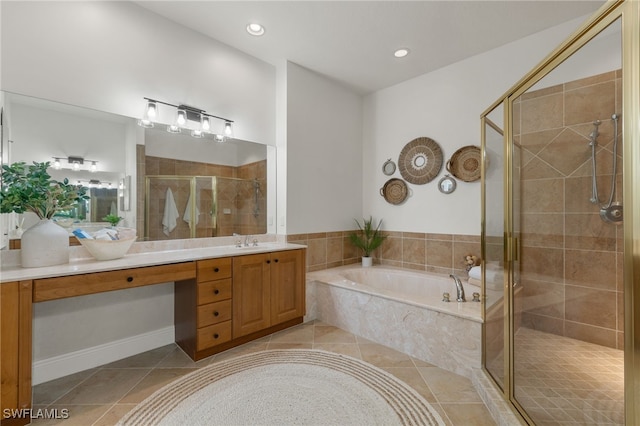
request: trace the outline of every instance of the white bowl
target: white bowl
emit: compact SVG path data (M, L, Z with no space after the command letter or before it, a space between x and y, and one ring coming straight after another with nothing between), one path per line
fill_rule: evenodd
M98 240L82 238L77 240L90 252L90 254L98 260L111 260L124 257L137 238L135 229L129 228L117 228L120 238L119 240Z

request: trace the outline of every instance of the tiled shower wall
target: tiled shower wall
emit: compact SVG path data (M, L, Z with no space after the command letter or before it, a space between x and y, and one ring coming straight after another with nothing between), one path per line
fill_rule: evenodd
M471 254L480 257L480 236L463 235L399 232L385 231L386 239L381 246L373 253L374 263L405 268L445 274L455 273L466 279L465 256ZM358 231L351 231L287 235L287 241L291 243L298 243L307 245L307 272L315 271L360 262L362 254L360 250L353 246L349 239L349 235Z
M612 150L614 135L612 113L621 113L621 71L615 71L527 93L514 103L514 141L521 146L520 155L521 184L519 205L521 210L521 283L524 288L522 307L523 326L615 348L623 348L623 326L622 227L602 221L599 215L599 207L590 202L592 188L591 153L589 138L595 120L600 120L597 157L597 179L601 203L609 200L612 172ZM620 135L618 149L618 166L616 200L622 202L622 135Z
M162 175L187 177L200 176L217 176L217 222L214 227L210 215L201 215L196 230L196 237L206 237L232 235L234 232L253 235L266 233L266 160L256 162L236 167L230 166L146 156L144 145L137 145L137 211L139 212L136 225L138 229L143 230L145 217L145 180L147 175ZM150 225L149 238L153 240L184 238L189 238L190 230L186 222L178 220L177 226L167 238L162 232L160 222L162 218L166 189L170 186L177 206L184 206L188 202L190 191L189 180L164 179L150 184ZM198 178L196 185L201 212L211 210L212 202L212 181L207 178ZM242 182L235 179L247 179Z

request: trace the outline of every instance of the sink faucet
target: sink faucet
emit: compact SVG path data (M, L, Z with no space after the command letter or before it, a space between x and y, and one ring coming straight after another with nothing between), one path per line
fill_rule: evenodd
M250 240L251 236L250 235L246 235L245 237L244 244L245 247L249 247Z
M460 302L466 302L465 298L464 289L461 280L455 275L450 273L450 277L454 280L456 286L457 294L457 301Z

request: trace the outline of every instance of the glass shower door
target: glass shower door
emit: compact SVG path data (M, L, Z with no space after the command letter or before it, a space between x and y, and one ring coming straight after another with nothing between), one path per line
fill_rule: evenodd
M512 114L512 178L513 250L508 250L520 259L516 266L512 296L512 397L515 404L534 424L558 424L569 422L580 424L624 424L623 320L622 301L622 220L613 220L606 213L622 202L622 168L614 165L622 164L620 124L622 91L620 20L607 27L519 96L510 98Z

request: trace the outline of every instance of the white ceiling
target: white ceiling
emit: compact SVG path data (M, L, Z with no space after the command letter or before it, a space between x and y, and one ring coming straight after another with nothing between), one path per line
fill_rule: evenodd
M242 1L175 1L137 1L140 6L274 65L288 60L336 80L363 94L387 87L578 17L591 14L603 4L603 0L537 1ZM250 36L244 29L249 22L262 24L267 32L261 37ZM412 52L406 58L398 59L392 55L398 47L407 47Z

